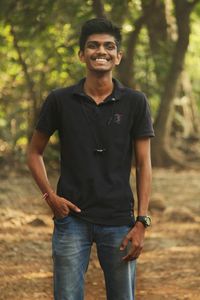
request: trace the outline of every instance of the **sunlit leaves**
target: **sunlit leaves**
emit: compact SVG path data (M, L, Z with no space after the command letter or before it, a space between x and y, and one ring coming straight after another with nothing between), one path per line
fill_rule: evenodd
M192 82L193 91L198 103L200 109L200 84L199 86L200 78L200 44L199 40L200 34L200 19L196 17L196 19L192 24L192 29L190 37L190 42L187 55L186 58L186 68L188 72Z
M72 84L79 80L85 73L84 66L79 62L78 55L79 48L78 43L80 28L84 21L95 16L93 9L93 0L82 1L78 0L73 1L67 0L36 0L32 1L22 0L0 1L0 133L2 141L6 139L8 144L24 150L27 139L27 132L30 126L30 118L36 106L36 113L50 90L55 88ZM134 86L148 94L153 114L158 110L161 88L158 84L155 73L155 62L150 51L150 41L144 25L138 37L134 58L133 75ZM123 1L117 0L106 0L102 1L106 15L122 27L124 52L126 52L129 34L135 29L136 20L142 16L143 12L140 0ZM194 90L198 99L200 92L199 83L200 79L199 40L200 34L199 27L200 5L197 5L192 15L192 29L189 48L186 61L186 67L193 82ZM172 50L169 45L163 45L166 51L156 59L160 69L160 73L164 77L170 64ZM19 55L13 42L14 37L11 32L12 27L14 30L23 61L33 84L33 91L38 101L34 103L23 67L19 59ZM169 31L174 27L175 20L172 7L170 6L167 12L172 24ZM172 6L172 1L166 1Z

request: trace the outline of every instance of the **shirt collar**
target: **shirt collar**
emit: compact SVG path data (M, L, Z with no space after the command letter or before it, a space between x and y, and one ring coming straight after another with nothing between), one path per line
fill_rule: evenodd
M109 101L118 101L121 97L125 88L124 87L121 83L121 82L114 78L113 79L114 87L113 92L112 92L110 97L109 98L106 102ZM85 78L82 78L74 87L73 94L76 95L82 96L86 96L86 94L84 92L83 88L85 80Z

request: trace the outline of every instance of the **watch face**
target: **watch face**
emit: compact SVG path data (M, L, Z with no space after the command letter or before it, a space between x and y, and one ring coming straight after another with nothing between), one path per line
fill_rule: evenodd
M150 226L151 225L151 221L150 217L145 217L145 222L147 226Z
M151 224L151 218L148 216L138 216L136 220L137 221L141 222L144 226L145 227L149 227Z

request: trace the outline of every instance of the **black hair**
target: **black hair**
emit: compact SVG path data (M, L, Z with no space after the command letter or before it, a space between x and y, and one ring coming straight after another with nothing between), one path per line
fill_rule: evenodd
M116 26L110 21L104 18L95 18L89 20L84 23L81 29L81 32L79 42L79 46L81 51L83 51L85 46L86 41L89 36L93 34L104 33L109 34L115 38L116 46L117 44L117 49L119 50L121 42L121 32L120 28Z

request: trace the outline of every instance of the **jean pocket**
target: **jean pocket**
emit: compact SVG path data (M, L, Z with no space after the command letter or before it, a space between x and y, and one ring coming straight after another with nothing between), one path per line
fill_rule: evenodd
M64 224L68 223L70 221L70 217L68 214L67 216L60 218L53 217L54 223L57 224L61 225Z

